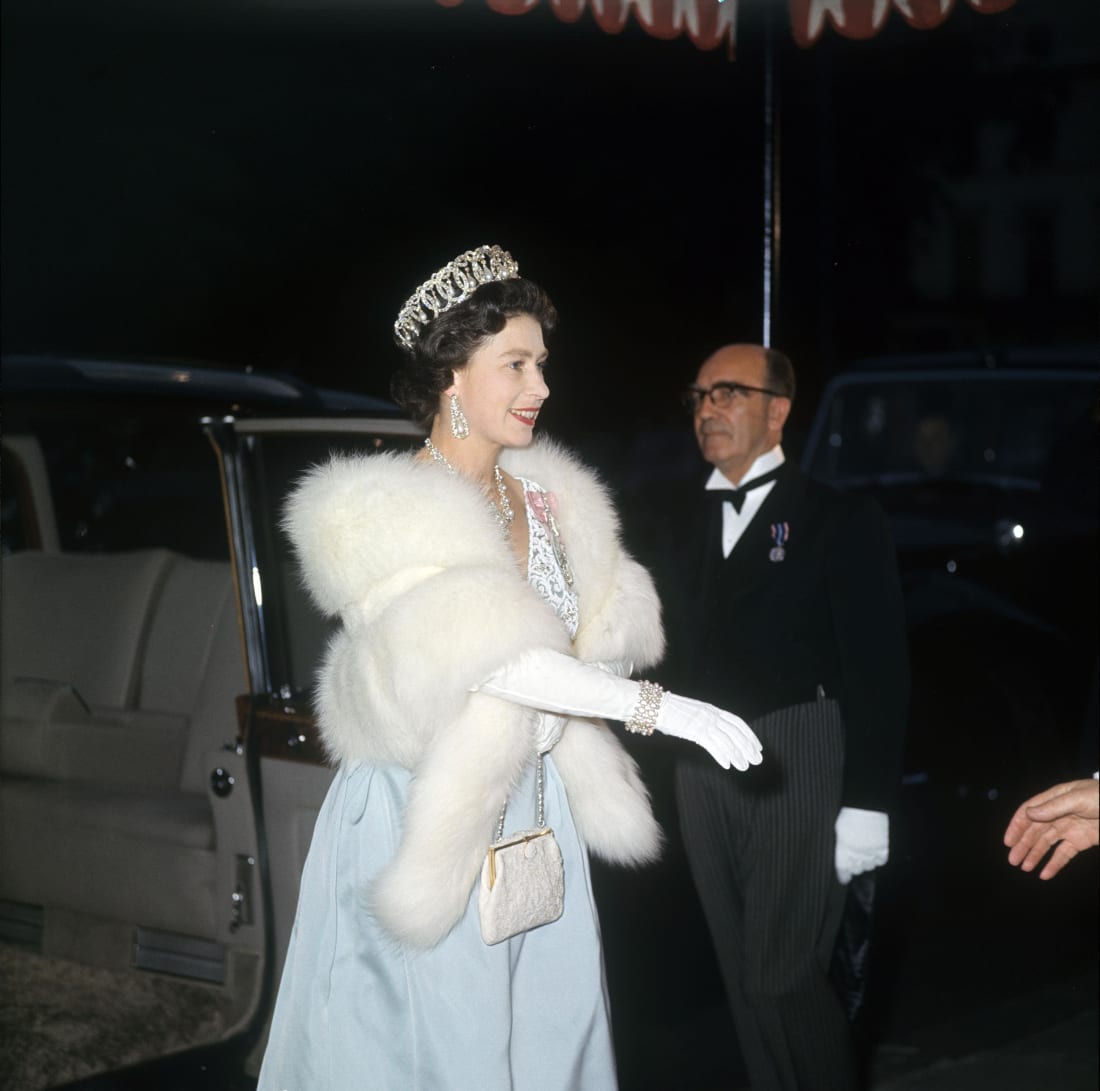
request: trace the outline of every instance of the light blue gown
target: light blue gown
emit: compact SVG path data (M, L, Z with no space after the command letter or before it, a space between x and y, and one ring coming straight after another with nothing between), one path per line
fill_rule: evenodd
M257 1091L604 1091L617 1087L599 927L586 850L575 828L563 785L548 754L545 760L545 817L561 848L565 875L565 908L560 920L489 947L481 939L476 895L455 929L431 951L409 951L384 934L362 905L363 890L396 852L411 773L400 767L351 762L340 769L320 811L301 883L299 903ZM528 501L529 582L552 603L573 635L576 623L576 600L564 579L548 533ZM506 831L532 826L536 795L533 764L508 804ZM524 481L525 493L538 487Z

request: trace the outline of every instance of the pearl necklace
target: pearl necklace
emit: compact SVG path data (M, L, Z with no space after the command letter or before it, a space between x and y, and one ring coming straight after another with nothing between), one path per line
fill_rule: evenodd
M502 531L507 534L514 519L514 512L510 503L503 477L499 465L494 465L493 474L498 496L498 503L489 503L493 514ZM432 459L444 467L452 475L458 473L444 455L438 450L429 437L426 437L424 445Z

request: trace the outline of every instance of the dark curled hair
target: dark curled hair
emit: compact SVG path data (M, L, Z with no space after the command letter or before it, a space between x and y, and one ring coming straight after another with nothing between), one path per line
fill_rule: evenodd
M391 396L416 421L428 428L438 411L441 393L453 383L453 373L465 366L473 354L491 337L501 331L510 318L527 314L539 322L545 336L552 332L557 322L557 312L547 294L536 284L522 277L483 284L466 300L433 319L423 328L412 353L403 350L403 363L391 380Z

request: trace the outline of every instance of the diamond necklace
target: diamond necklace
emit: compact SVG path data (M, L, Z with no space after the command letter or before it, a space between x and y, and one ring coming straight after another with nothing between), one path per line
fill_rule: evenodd
M514 512L510 503L503 477L499 465L494 465L493 474L498 496L498 503L490 503L491 510L501 530L507 534L514 519ZM457 472L444 455L438 450L429 437L426 437L424 445L432 459L444 467L452 476Z

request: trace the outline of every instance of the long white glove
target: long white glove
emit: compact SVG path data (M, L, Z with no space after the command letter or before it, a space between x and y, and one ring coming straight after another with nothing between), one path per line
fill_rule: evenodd
M550 751L560 739L569 717L541 711L536 714L534 725L534 734L537 753L544 754ZM627 678L633 673L633 663L628 661L611 661L607 662L595 662L591 665L605 672Z
M845 885L855 876L885 864L889 854L889 816L881 812L846 807L841 809L835 822L836 840L835 863L838 880Z
M497 671L477 687L479 691L542 711L575 716L608 718L625 722L629 720L638 702L640 691L639 683L548 649L534 649ZM735 767L742 771L761 762L761 745L746 723L736 716L700 701L665 693L655 725L658 731L696 743L706 749L723 768Z

